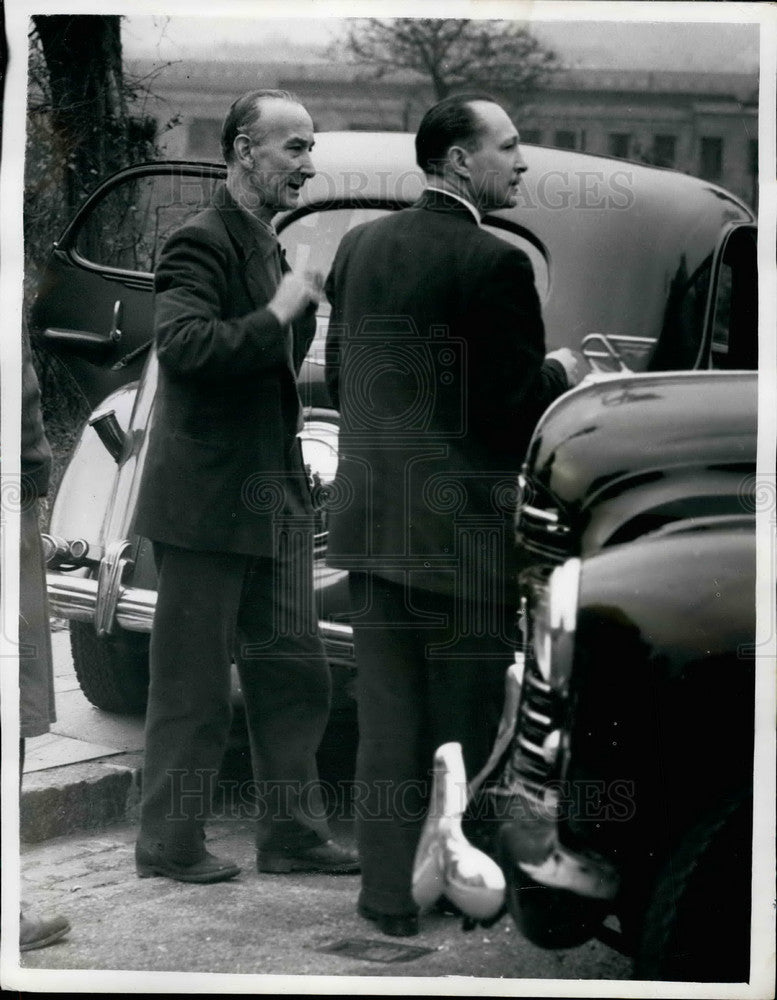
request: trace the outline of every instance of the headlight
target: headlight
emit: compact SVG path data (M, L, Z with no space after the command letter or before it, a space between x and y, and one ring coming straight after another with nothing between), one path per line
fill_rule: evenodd
M331 483L335 477L338 461L338 428L335 423L320 419L306 421L303 429L299 435L301 442L304 463L309 467L313 479L317 478L318 482L325 485Z
M314 536L315 553L319 563L323 563L328 536L327 510L328 488L335 478L338 464L338 451L339 435L337 423L323 419L311 419L306 421L302 430L299 434L303 459L309 478L316 521Z
M553 570L546 583L538 580L533 584L530 602L532 647L535 663L543 678L555 690L565 694L571 670L573 654L579 587L580 559L572 559Z

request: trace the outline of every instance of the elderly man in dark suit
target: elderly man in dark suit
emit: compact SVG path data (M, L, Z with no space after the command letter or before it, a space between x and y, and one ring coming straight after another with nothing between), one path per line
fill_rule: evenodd
M240 868L205 851L203 823L230 726L230 666L234 657L240 677L261 811L257 835L257 862L260 872L303 870L339 873L358 871L356 853L332 842L323 813L315 757L328 717L331 680L318 628L312 589L312 508L298 440L302 414L295 379L314 332L321 277L290 272L271 224L276 212L296 206L302 186L315 173L310 154L314 143L313 124L306 110L286 91L254 91L238 99L227 114L221 136L228 177L205 210L173 234L164 247L155 278L155 332L160 376L135 530L153 540L158 569L158 598L152 635L140 836L136 846L137 873L205 884L236 876Z
M427 188L416 206L351 230L342 241L325 287L332 305L327 346L327 382L341 414L339 475L334 485L329 542L329 563L349 570L357 666L360 737L356 776L358 836L363 878L358 910L386 933L402 936L417 933L417 916L411 893L412 864L426 805L427 783L435 747L449 741L461 742L468 775L472 778L486 762L502 702L505 671L512 661L514 616L512 524L517 473L534 424L550 402L579 379L584 361L566 348L545 358L544 328L531 265L525 253L479 227L482 213L515 204L523 163L516 129L505 111L488 97L466 96L447 98L425 114L416 138L417 161L427 177Z

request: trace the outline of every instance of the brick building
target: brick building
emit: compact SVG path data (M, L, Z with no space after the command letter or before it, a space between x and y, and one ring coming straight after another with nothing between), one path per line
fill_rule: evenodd
M756 74L667 71L574 69L557 73L543 90L533 95L517 116L523 141L658 163L719 183L755 206L757 199L758 121L758 80ZM189 61L169 67L153 82L157 99L152 113L161 121L180 114L181 124L166 134L164 152L169 157L220 159L218 138L224 113L234 96L245 90L265 86L292 89L311 112L318 130L413 130L433 99L429 86L411 72L375 81L350 66L336 63L266 64ZM149 68L137 65L134 71L141 74Z

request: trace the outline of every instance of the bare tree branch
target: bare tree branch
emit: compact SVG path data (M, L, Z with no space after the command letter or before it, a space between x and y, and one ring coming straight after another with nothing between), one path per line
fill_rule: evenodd
M456 90L475 88L486 90L500 97L515 110L527 94L543 85L560 66L555 53L545 47L524 27L513 22L488 20L401 18L387 20L371 18L358 20L350 27L344 43L344 50L354 64L364 67L375 78L400 70L408 70L430 79L437 100Z

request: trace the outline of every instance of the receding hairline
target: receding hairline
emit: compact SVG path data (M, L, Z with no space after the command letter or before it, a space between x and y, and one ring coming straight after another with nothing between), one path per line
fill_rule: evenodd
M238 134L245 133L250 129L262 129L261 138L263 142L265 132L260 124L267 115L267 106L274 102L297 105L309 119L309 113L295 93L277 88L258 88L244 93L234 100L225 117L221 132L221 148L223 156L228 166L234 162L234 141Z
M309 113L302 103L296 98L292 99L273 95L258 96L253 103L253 108L256 115L253 123L258 127L260 134L262 131L262 124L266 119L266 115L265 110L268 105L288 105L294 107L298 107L311 122L312 126L312 119Z

